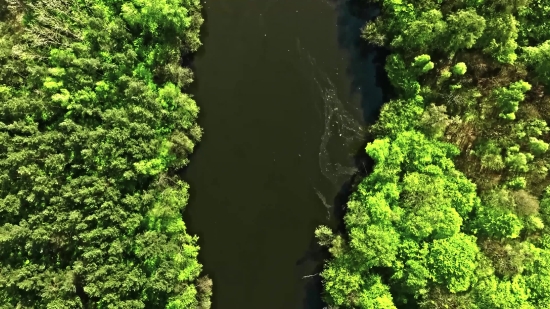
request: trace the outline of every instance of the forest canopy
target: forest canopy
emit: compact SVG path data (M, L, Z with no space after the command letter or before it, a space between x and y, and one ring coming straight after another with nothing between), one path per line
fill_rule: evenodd
M451 1L373 0L381 9L381 15L364 26L362 35L369 43L389 50L385 68L393 89L393 98L382 107L378 121L370 128L375 138L365 150L375 163L373 171L358 184L347 204L345 218L346 233L340 235L321 225L316 232L319 242L328 247L332 255L321 275L324 282L324 298L331 308L355 308L384 309L397 308L530 309L550 307L550 185L548 174L550 166L548 122L550 118L550 29L547 22L550 2L545 0L504 1L500 0L455 0Z
M197 237L187 234L182 217L188 198L188 186L174 172L188 164L188 157L203 133L196 121L199 109L191 96L181 91L194 80L190 69L182 66L182 59L200 46L199 29L202 23L200 1L193 0L0 0L0 308L159 308L174 309L210 307L211 280L200 276L202 268L197 259L198 252Z

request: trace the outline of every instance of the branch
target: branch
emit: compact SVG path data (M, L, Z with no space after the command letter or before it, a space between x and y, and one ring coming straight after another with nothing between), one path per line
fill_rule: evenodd
M304 279L316 276L320 274L321 273L317 273L315 274L304 276L301 278Z

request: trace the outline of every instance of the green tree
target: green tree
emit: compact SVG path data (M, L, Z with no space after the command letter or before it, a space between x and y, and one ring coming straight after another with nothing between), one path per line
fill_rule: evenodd
M527 64L531 66L537 75L537 78L546 85L550 85L550 40L549 40L542 43L537 46L529 46L523 48L524 54L524 58Z
M188 163L188 157L202 132L196 123L199 109L194 101L180 89L192 80L190 70L178 67L182 57L199 47L200 3L195 1L139 1L38 0L34 1L11 1L1 25L0 62L5 69L0 74L0 303L3 308L208 308L212 282L206 277L198 278L203 268L197 260L198 252L197 237L189 235L181 216L188 199L188 185L175 175L174 171Z
M514 120L516 118L515 114L519 107L519 103L525 99L525 92L529 91L532 88L530 84L522 80L517 82L513 83L507 88L503 87L499 88L494 91L494 95L501 112L499 115L502 118L510 120Z
M441 11L434 9L422 12L419 17L407 25L402 33L398 33L391 43L391 46L406 49L415 50L419 52L426 52L438 46L442 45L447 27L447 23L443 19Z
M486 26L486 22L484 18L476 13L475 9L467 9L465 10L460 10L452 14L447 17L447 28L446 37L452 38L446 46L446 51L456 51L460 49L472 48L476 42L482 35Z
M529 142L530 149L533 155L541 155L548 151L549 145L549 144L535 137L530 137Z
M477 256L480 250L477 246L475 237L465 235L460 232L449 238L436 240L432 244L428 257L429 265L431 266L432 274L437 282L444 284L452 293L466 291L471 285L475 283L476 277L475 273L477 266Z
M499 14L487 20L487 28L480 40L485 47L483 52L493 57L499 62L507 64L514 64L517 58L516 49L519 47L516 41L518 37L518 22L512 14Z
M325 278L325 289L339 285L338 301L326 294L327 304L344 308L384 308L388 307L432 309L501 309L506 308L537 309L550 307L550 202L548 184L548 122L550 111L548 107L550 26L547 22L550 6L547 0L480 0L441 1L373 0L380 4L381 14L365 28L364 37L389 50L385 68L394 91L389 101L382 106L379 119L371 128L374 139L365 149L374 162L373 169L356 187L349 199L345 217L346 235L320 236L320 243L328 245L333 257L324 271L351 277L357 285L338 284L343 278Z
M465 63L464 62L460 62L456 64L452 67L452 72L456 75L463 75L466 73L467 69L467 67Z
M437 139L443 136L446 129L449 125L452 122L447 114L447 109L445 105L441 105L437 106L433 103L427 107L422 115L420 122L421 126L425 131L425 133L429 136Z

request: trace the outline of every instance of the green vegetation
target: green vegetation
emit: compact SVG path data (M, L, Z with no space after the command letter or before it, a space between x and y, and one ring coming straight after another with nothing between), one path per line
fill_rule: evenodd
M379 120L371 129L376 138L365 149L375 162L374 170L360 183L348 201L345 219L347 235L337 235L325 226L315 231L320 243L328 247L333 256L322 273L325 289L325 299L331 307L384 309L395 308L533 309L550 307L550 159L549 153L550 87L550 27L547 19L550 13L550 0L456 0L450 1L374 0L382 8L382 14L363 28L363 37L373 44L390 48L391 54L386 61L386 71L395 90L395 97L382 107Z
M173 309L210 307L211 281L206 277L199 278L202 266L197 262L197 238L188 234L181 216L188 199L188 185L178 178L173 171L188 164L188 157L203 132L196 122L199 109L193 100L180 90L193 80L190 70L180 66L183 56L199 48L199 29L202 22L199 0L0 0L0 255L0 308L95 308L162 308Z

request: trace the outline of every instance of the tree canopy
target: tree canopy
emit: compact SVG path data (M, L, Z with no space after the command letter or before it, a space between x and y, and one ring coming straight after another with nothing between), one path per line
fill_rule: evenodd
M28 1L0 0L0 171L0 308L164 308L171 309L210 307L211 281L206 277L199 277L202 267L197 260L198 250L197 237L188 234L181 216L188 199L188 186L174 171L188 164L188 157L203 133L196 121L199 109L191 96L181 91L193 78L190 70L180 65L184 55L193 52L200 46L199 29L202 22L200 1L196 0L174 1L124 0L38 0Z
M332 255L321 274L324 284L326 302L333 308L458 308L479 309L546 308L550 307L550 220L549 137L550 105L548 69L550 31L545 20L550 8L549 1L452 0L448 1L377 0L382 14L365 25L361 35L372 44L390 49L385 66L395 96L381 108L379 120L370 128L375 138L365 149L375 163L373 169L356 187L347 204L345 218L346 233L339 234L323 226L315 231L320 243L328 248Z

